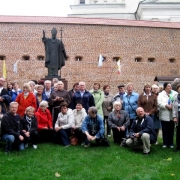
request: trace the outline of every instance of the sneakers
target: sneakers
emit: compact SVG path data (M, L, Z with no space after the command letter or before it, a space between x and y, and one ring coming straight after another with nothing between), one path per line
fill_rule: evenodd
M168 147L172 148L170 149L173 149L175 147L172 145Z
M27 142L24 146L26 149L28 147L28 143Z
M167 146L165 145L163 145L162 148L167 148Z
M157 145L158 145L158 141L154 144Z
M110 133L109 135L108 133L107 137L111 137Z
M33 143L33 148L36 149L37 149L37 145L34 145Z
M150 153L150 151L146 153L143 153L144 156L148 156Z
M87 145L85 143L84 147L87 148L91 145L90 144L89 142Z

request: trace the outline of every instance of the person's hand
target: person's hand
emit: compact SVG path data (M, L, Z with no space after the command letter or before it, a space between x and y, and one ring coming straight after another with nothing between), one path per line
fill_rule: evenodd
M165 106L168 110L172 110L172 105L167 105Z
M4 99L1 97L0 98L0 102L3 102Z
M48 128L52 130L54 128L52 127Z
M26 133L26 130L22 130L23 133Z
M178 121L176 117L173 119L174 123L177 123Z
M60 127L56 127L55 130L57 132L61 129L61 125Z
M74 127L72 127L73 130L77 129L75 125Z
M47 130L49 128L46 127L42 128Z
M138 134L137 132L134 136L137 138L141 137L140 136L139 132Z
M107 110L111 110L111 107L107 107Z
M123 125L122 127L121 125L120 130L125 131L125 127Z
M24 139L25 138L21 135L19 135L19 138L22 142Z
M92 141L93 136L89 135L87 135L87 139L90 141Z
M116 127L119 132L121 129L120 127Z
M96 136L93 136L91 139L93 142L96 138Z
M30 133L28 132L25 133L26 137L30 137Z
M63 97L59 97L59 101L64 101L64 98Z

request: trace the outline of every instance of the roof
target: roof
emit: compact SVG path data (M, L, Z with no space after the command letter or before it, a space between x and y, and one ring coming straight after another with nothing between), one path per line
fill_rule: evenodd
M162 81L168 81L166 82L170 81L174 81L174 79L179 78L180 78L180 76L156 76L154 80L155 81L159 81L157 82Z
M149 27L171 28L180 28L180 23L178 22L171 22L151 21L133 20L119 19L99 18L90 18L70 17L60 17L40 16L7 16L1 15L0 18L0 23L52 23L57 24L61 23L68 24L80 24L97 25L122 26Z

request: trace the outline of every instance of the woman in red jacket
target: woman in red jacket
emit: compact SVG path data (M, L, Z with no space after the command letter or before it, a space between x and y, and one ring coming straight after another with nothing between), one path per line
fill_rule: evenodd
M25 113L26 108L30 106L31 106L36 109L36 98L32 92L31 91L30 85L27 83L26 82L23 86L23 92L18 95L16 99L16 102L19 104L17 114L19 114L21 118L22 117L23 117Z
M48 102L43 100L39 105L39 107L36 113L35 112L36 119L37 117L38 127L39 135L40 137L40 141L46 141L46 142L48 141L52 141L53 135L53 134L52 117L50 112L47 108L48 106Z

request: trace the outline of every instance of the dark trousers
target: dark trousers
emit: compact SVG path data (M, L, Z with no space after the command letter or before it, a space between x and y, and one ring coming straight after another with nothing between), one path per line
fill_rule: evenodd
M113 137L114 143L116 143L120 144L123 138L126 138L126 130L124 131L119 131L115 128L112 128L113 133Z
M39 131L39 141L42 142L52 142L53 141L53 137L54 131L51 129L42 129L40 130Z
M174 122L172 121L161 121L162 127L163 142L163 145L169 146L173 145L174 128Z
M176 149L180 150L180 123L176 128Z
M130 125L128 127L128 131L129 133L134 119L130 119Z
M56 133L56 138L62 141L63 145L65 146L70 145L70 140L69 139L71 135L71 128L67 128L69 129L61 129L57 132Z
M107 135L111 135L111 129L108 123L108 116L104 116L104 128L105 126L105 122L107 126Z
M30 137L26 137L24 134L23 138L24 136L24 143L29 143L30 142L35 145L36 145L39 139L39 133L36 131L34 131L30 133Z

